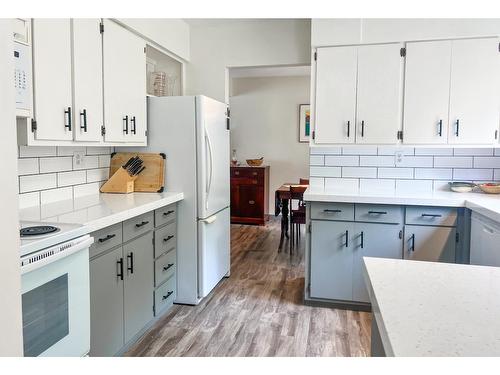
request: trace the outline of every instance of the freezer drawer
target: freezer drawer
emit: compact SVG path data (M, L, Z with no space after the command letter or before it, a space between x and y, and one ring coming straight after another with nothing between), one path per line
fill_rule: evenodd
M228 207L204 220L198 220L198 238L199 248L198 254L199 258L198 275L198 291L200 299L207 296L223 277L229 273L230 267L230 209Z

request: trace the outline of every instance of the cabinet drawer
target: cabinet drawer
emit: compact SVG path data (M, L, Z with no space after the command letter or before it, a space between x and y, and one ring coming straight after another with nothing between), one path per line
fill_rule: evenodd
M231 177L234 178L246 177L249 178L263 178L264 176L265 169L261 168L232 168L231 171Z
M160 228L155 230L155 239L154 237L155 245L155 258L166 252L170 250L175 249L176 245L176 223L172 223Z
M311 219L333 220L354 221L354 204L348 203L323 203L313 202L311 205Z
M176 253L175 249L163 255L155 260L155 286L158 286L171 277L175 274L176 264Z
M107 250L119 245L122 243L122 222L117 224L113 225L94 232L90 235L94 238L94 243L90 246L89 253L90 258L100 254Z
M158 227L162 225L175 220L176 218L176 204L174 204L155 210L155 227Z
M153 229L153 224L154 216L152 211L145 214L135 217L123 222L123 241L126 242L133 238L134 238L152 229Z
M422 225L439 226L456 226L457 214L457 208L441 207L406 207L406 224Z
M154 294L155 304L155 316L156 316L167 308L171 307L176 296L176 279L175 274L166 282L155 290Z
M403 219L403 206L387 205L355 204L355 220L358 221L368 222L391 223L402 223Z

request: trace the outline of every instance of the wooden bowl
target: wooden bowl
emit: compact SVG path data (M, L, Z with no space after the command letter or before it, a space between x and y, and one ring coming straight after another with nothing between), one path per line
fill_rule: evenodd
M246 159L247 164L254 167L259 166L263 164L263 157L259 159Z
M500 184L492 183L487 183L485 184L480 184L478 185L481 190L486 193L491 194L500 194Z

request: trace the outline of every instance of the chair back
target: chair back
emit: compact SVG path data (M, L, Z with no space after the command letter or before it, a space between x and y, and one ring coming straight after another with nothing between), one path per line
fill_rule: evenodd
M304 178L300 178L299 180L299 184L302 185L309 185L309 179L307 178L308 179Z
M291 200L295 200L299 201L299 206L303 205L303 198L306 188L302 186L290 186L290 196Z

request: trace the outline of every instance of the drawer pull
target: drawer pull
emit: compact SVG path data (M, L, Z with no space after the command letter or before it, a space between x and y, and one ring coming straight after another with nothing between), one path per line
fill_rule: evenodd
M170 235L163 239L164 242L168 242L170 239L174 238L174 235Z
M167 295L162 296L162 300L165 300L169 298L173 293L173 291L169 291L167 294Z
M257 176L259 174L256 172L251 173L255 176Z
M360 246L362 250L364 247L364 233L362 230L360 236L361 241Z
M98 240L101 244L102 243L111 239L115 237L117 235L113 234L111 234L107 235L107 236L103 238L99 238Z
M250 200L248 203L251 205L255 204L255 201L254 200Z
M442 217L442 215L440 214L426 214L424 213L420 216L424 217L437 218Z
M239 171L235 171L234 174L236 175L240 175L240 172Z
M388 213L385 211L368 211L368 214L373 215L384 215Z
M119 278L121 280L125 279L124 278L123 262L123 258L121 258L117 261L117 265L119 266L117 274L117 278Z
M174 210L170 210L168 211L163 213L163 216L167 216L175 212Z
M163 267L163 271L168 271L174 264L172 263L168 263L170 264L166 264L168 265Z
M349 246L348 242L349 234L348 230L346 230L345 233L345 247L348 247Z
M134 272L134 255L132 251L131 253L127 255L127 269L132 275ZM130 262L129 264L129 260L130 258Z
M148 224L150 222L148 221L142 221L142 222L135 225L138 229L139 228L143 226Z
M338 209L324 209L323 212L328 213L339 213L343 211L339 209Z

